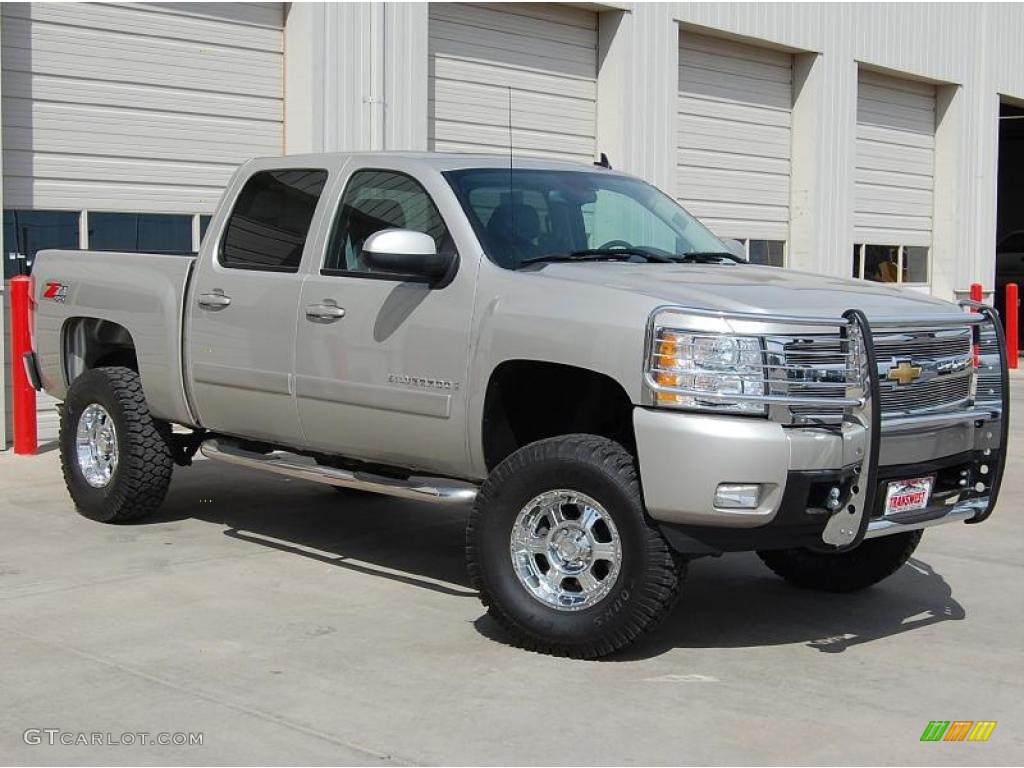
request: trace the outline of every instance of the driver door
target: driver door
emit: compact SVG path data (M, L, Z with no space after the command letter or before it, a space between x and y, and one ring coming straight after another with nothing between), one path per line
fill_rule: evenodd
M383 229L409 229L432 235L439 250L454 247L449 231L429 192L414 178L395 169L357 169L350 175L326 237L323 262L314 267L302 285L296 349L295 378L297 405L308 448L381 464L414 467L439 473L461 471L466 462L466 377L474 283L470 270L461 269L448 285L437 289L417 280L372 271L361 258L361 246L368 236Z

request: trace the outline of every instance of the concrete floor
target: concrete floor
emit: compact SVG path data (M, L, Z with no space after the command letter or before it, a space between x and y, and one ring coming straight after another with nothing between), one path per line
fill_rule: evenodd
M462 558L464 513L379 498L340 495L329 489L203 462L178 472L159 518L133 526L104 526L78 517L67 499L53 445L37 457L0 456L0 758L3 764L338 764L393 763L570 764L1020 764L1024 759L1024 567L1022 416L1017 416L1001 506L985 526L950 525L929 531L912 562L884 584L857 595L824 595L790 589L747 554L695 562L680 605L665 627L626 654L601 662L575 662L528 653L507 646L467 585ZM22 734L28 728L57 728L69 733L203 732L202 747L25 745ZM988 743L920 743L920 735L931 719L999 721ZM1024 376L1013 381L1018 403L1024 403Z

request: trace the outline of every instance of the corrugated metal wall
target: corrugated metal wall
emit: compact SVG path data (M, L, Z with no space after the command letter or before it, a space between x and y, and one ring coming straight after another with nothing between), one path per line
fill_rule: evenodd
M934 203L936 89L933 85L860 70L858 84L855 184L854 241L860 243L931 246Z
M429 148L440 151L485 152L509 152L509 87L512 92L511 117L514 149L526 154L591 162L594 158L596 129L597 13L556 4L517 4L497 5L442 3L430 5L429 36L430 85L429 116Z
M725 237L787 240L789 228L792 103L792 54L698 34L684 30L680 36L679 63L677 194L681 202L715 232Z
M1021 55L1020 31L1024 26L1024 8L1019 4L969 3L823 3L819 4L729 3L678 3L674 4L674 16L681 22L808 52L816 58L807 99L810 129L798 137L813 155L798 206L805 222L801 250L795 262L799 267L839 275L850 274L854 221L855 184L849 171L856 162L857 63L944 83L953 94L951 110L939 112L935 176L943 175L935 196L936 215L933 224L931 291L946 298L977 280L992 284L994 269L998 94L1024 99L1024 59Z
M4 3L2 24L4 205L8 208L73 209L195 213L212 211L221 189L238 162L258 154L279 154L283 149L283 9L279 3L161 4Z

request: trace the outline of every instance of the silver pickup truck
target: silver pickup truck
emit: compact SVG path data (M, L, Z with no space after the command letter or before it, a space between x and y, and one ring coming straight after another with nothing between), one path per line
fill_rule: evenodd
M880 285L747 264L670 198L637 178L600 167L489 156L378 153L295 156L249 161L233 176L196 256L48 250L35 263L34 351L25 360L30 379L62 401L60 446L64 475L74 504L86 517L114 524L140 519L160 507L175 465L187 465L200 449L206 458L337 486L444 504L470 504L466 547L469 575L484 604L515 644L579 658L601 656L628 645L671 610L690 558L755 550L770 569L795 585L834 592L864 588L891 575L910 557L927 526L956 521L978 523L990 516L998 494L1007 444L1008 391L1000 326L993 311L982 305L961 306Z

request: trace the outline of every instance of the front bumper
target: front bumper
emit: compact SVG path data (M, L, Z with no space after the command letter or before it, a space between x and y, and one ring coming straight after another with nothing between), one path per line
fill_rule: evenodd
M977 450L920 463L896 465L879 468L876 491L864 538L870 538L957 521L969 521L984 513L990 504L992 469L1002 458L999 450ZM753 526L729 527L705 520L699 523L662 519L660 525L667 538L676 550L691 555L731 551L744 551L798 547L827 551L831 548L823 544L824 527L832 514L824 506L828 489L840 486L845 494L857 479L852 467L834 470L796 470L786 473L784 493L769 519ZM930 506L922 510L897 516L884 517L883 510L887 481L934 475L936 479Z
M690 553L803 546L834 551L855 547L864 539L955 521L979 522L990 514L998 494L1005 458L1008 387L1003 360L1002 402L923 417L883 420L877 408L871 409L872 392L865 392L866 406L835 427L796 427L765 419L702 414L641 407L634 409L634 426L644 498L649 515L661 524L675 549ZM930 507L906 516L882 516L887 481L933 475L937 476ZM715 491L720 483L759 483L763 489L755 509L716 508ZM842 505L835 512L826 508L826 496L833 487L841 490ZM864 319L863 325L870 366L874 370L871 333Z

